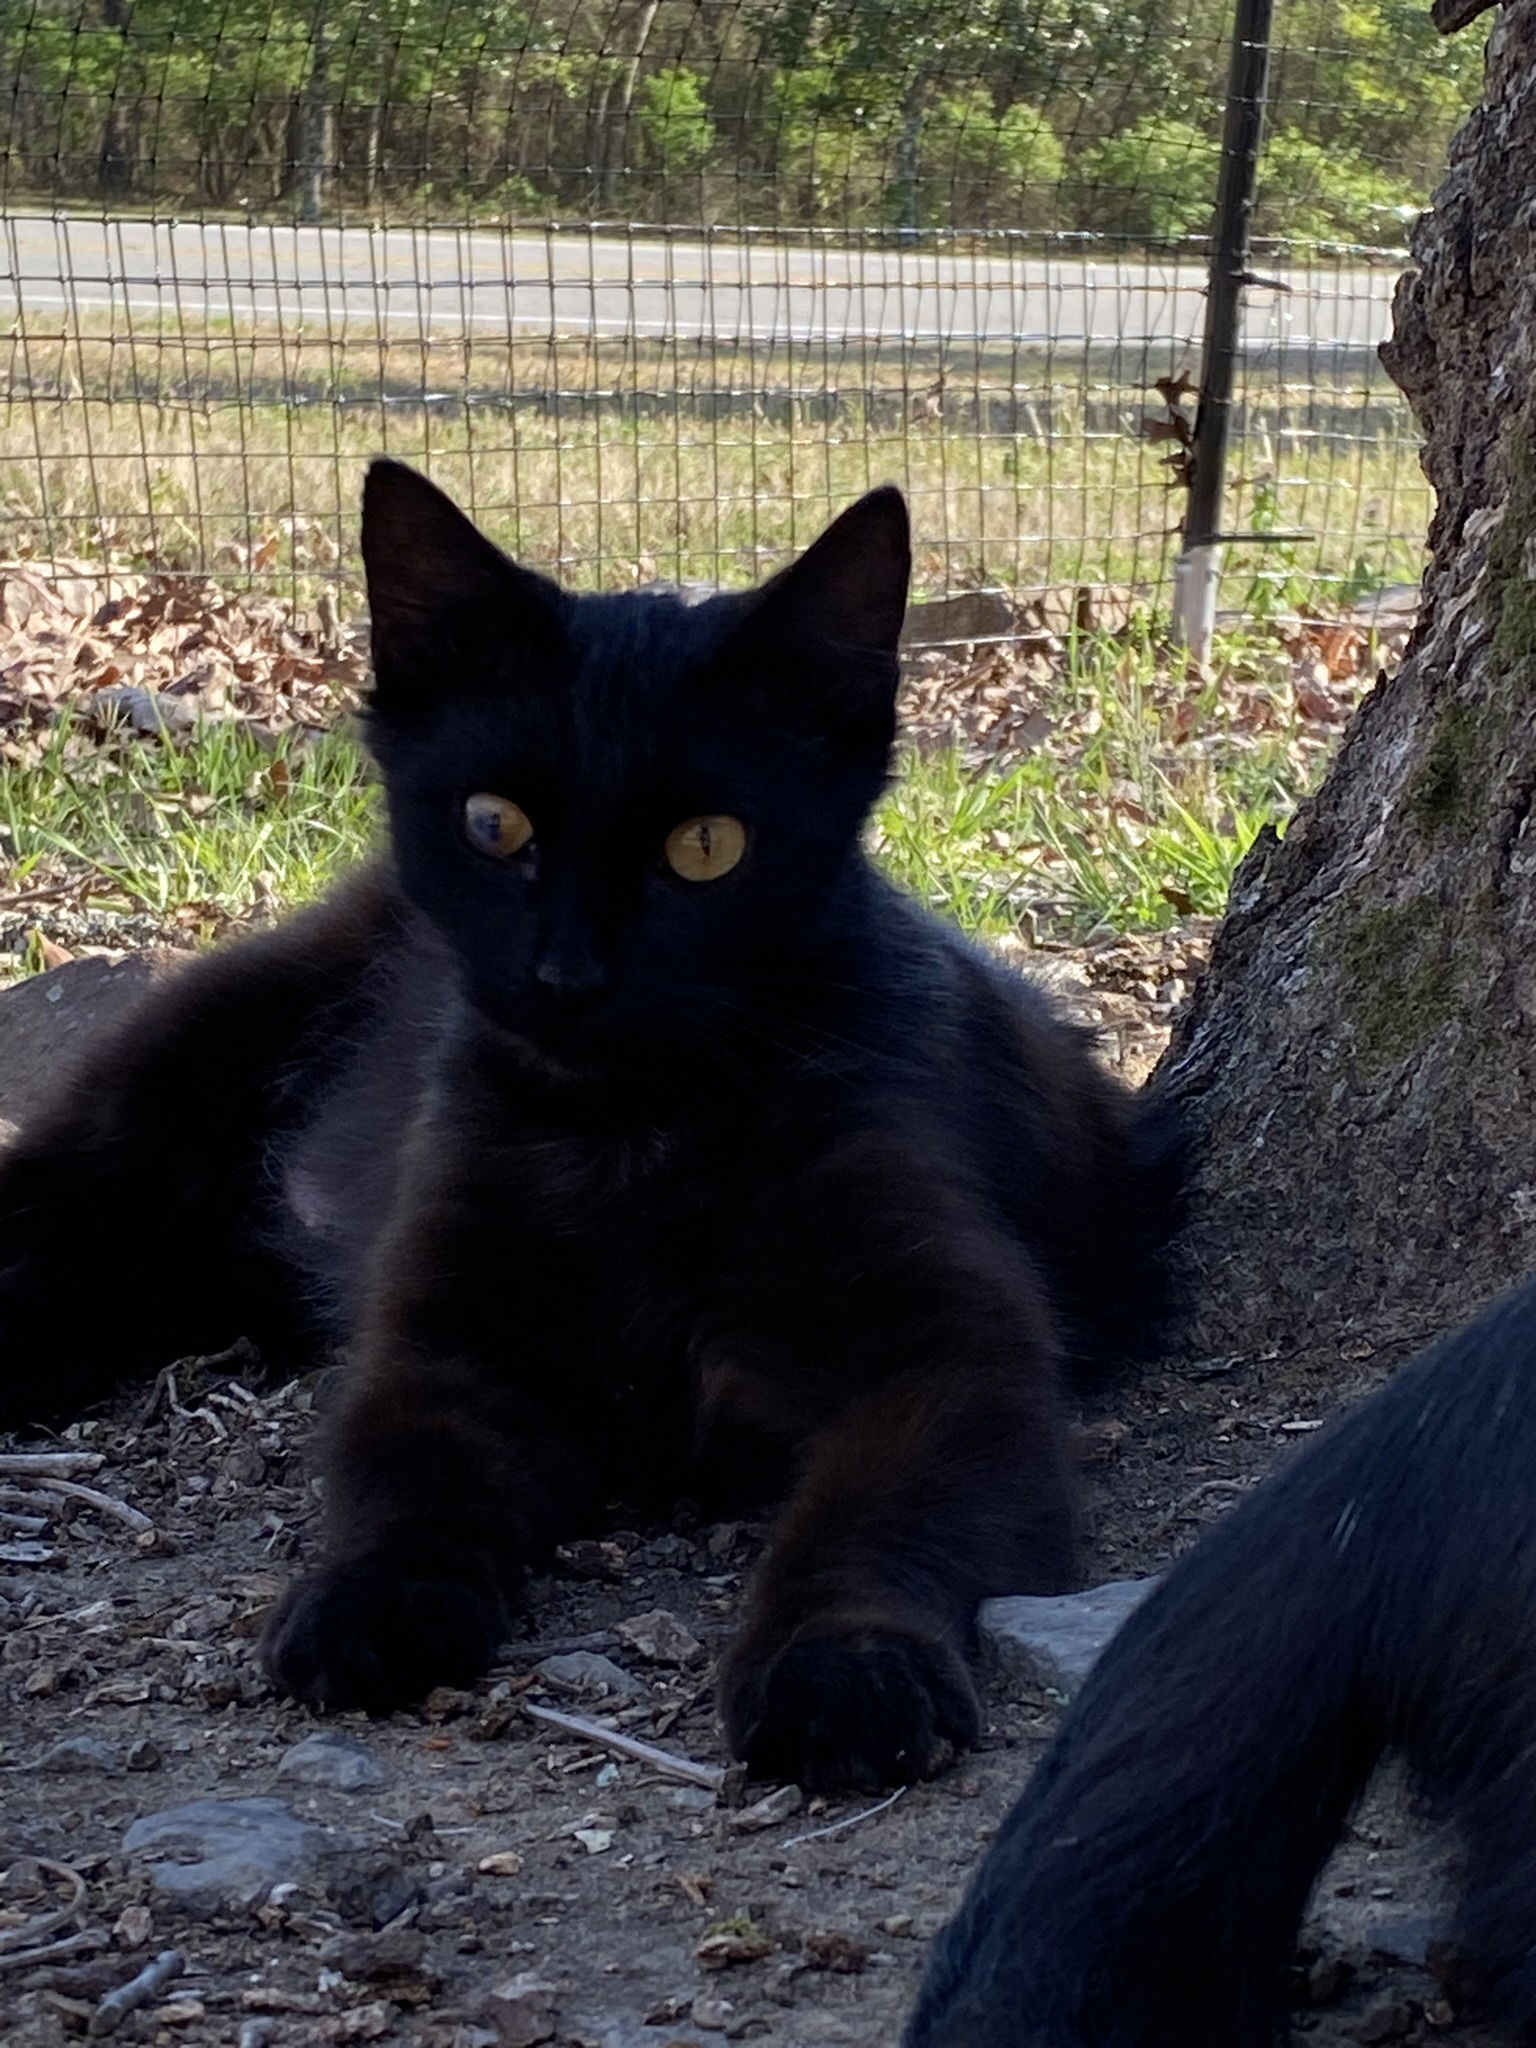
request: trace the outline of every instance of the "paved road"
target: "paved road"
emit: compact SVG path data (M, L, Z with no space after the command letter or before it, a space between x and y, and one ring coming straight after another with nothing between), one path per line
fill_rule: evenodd
M975 340L998 345L1128 348L1198 338L1203 315L1202 275L1197 267L1151 262L989 258L889 248L788 247L769 240L623 238L570 228L539 233L165 223L17 214L4 219L0 261L0 319L25 309L116 310L121 316L296 323L341 333L387 327L392 337L497 333L713 338L727 344L791 340L833 347L904 340L922 345ZM1392 271L1363 270L1283 273L1286 291L1250 290L1243 333L1244 350L1260 357L1281 347L1348 359L1374 347L1389 329Z

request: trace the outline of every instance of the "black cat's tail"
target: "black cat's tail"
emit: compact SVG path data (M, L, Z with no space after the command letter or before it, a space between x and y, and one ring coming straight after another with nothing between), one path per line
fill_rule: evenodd
M243 1334L272 1356L305 1363L316 1334L295 1276L261 1241L254 1224L268 1191L267 1150L283 1096L299 1092L304 1072L353 1026L371 961L399 923L392 885L384 869L363 869L324 900L272 929L220 947L157 982L58 1078L53 1093L0 1156L0 1429L51 1425L186 1353L218 1351Z
M1435 1812L1457 1823L1468 1853L1459 1932L1499 2009L1522 2025L1536 2016L1536 1284L1529 1285L1415 1362L1220 1525L1131 1619L1096 1669L934 1950L904 2048L1267 2048L1286 2037L1286 1969L1309 1890L1382 1753L1401 1752Z

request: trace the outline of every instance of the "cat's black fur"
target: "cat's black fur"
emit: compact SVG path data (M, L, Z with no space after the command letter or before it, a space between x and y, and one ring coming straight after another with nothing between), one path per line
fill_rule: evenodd
M1287 2038L1287 1970L1307 1896L1355 1801L1385 1753L1399 1753L1434 1813L1458 1830L1465 1853L1458 1936L1493 2010L1514 2028L1536 2028L1536 1283L1530 1283L1416 1361L1216 1527L1132 1616L1095 1669L932 1955L905 2048L1272 2048Z
M316 907L177 973L75 1077L0 1163L0 1420L15 1424L65 1415L133 1373L245 1331L283 1361L341 1338L350 1355L328 1449L329 1559L282 1601L265 1643L273 1679L316 1705L388 1707L482 1671L506 1631L525 1570L618 1497L744 1504L756 1494L789 1496L720 1689L731 1744L756 1770L822 1785L907 1779L976 1733L971 1617L983 1595L1063 1586L1071 1571L1072 1489L1062 1415L1063 1376L1132 1351L1158 1314L1157 1251L1176 1201L1177 1155L1156 1114L1108 1077L1046 1003L880 879L859 848L865 818L887 775L909 552L904 504L892 489L869 494L768 586L691 607L662 593L576 598L506 560L423 478L384 462L370 470L363 516L376 674L366 727L387 791L391 852ZM92 1300L78 1280L79 1247L133 1218L185 1250L174 1273ZM666 834L699 814L742 819L748 854L724 879L684 882L659 859ZM535 824L531 848L496 860L468 842L462 807L476 791L511 799Z

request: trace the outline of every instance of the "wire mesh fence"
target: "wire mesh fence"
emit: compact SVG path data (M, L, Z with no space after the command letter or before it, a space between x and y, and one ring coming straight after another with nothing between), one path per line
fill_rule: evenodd
M729 0L577 0L490 9L477 0L0 0L0 308L10 325L0 422L0 551L310 587L351 573L360 463L379 449L421 461L523 558L580 583L740 581L762 572L867 483L893 477L911 493L926 595L998 589L1009 604L1131 606L1162 587L1177 535L1230 31L1230 0ZM1257 284L1244 316L1229 525L1251 535L1228 579L1229 602L1248 612L1340 603L1416 574L1428 511L1411 419L1375 363L1410 220L1427 197L1479 68L1471 38L1442 43L1418 0L1284 0L1256 221Z

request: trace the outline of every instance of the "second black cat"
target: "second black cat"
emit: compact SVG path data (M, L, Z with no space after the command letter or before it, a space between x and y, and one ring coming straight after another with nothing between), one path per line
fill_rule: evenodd
M363 519L376 677L366 727L388 793L390 852L315 908L173 975L73 1077L0 1162L0 1421L52 1420L177 1354L249 1334L283 1364L342 1345L347 1365L327 1448L327 1558L280 1603L265 1644L273 1679L315 1705L387 1708L483 1671L507 1629L526 1571L615 1500L786 1501L720 1686L729 1741L756 1771L821 1786L909 1779L976 1734L972 1617L987 1594L1061 1588L1071 1575L1072 1489L1061 1408L1066 1379L1137 1349L1158 1316L1158 1252L1176 1203L1177 1156L1157 1114L1108 1077L1040 997L900 896L867 862L860 835L888 771L909 550L904 506L894 490L871 493L763 589L690 607L661 593L575 598L506 559L425 479L387 462L369 472ZM81 1224L145 1213L190 1249L177 1283L97 1305L74 1282Z

